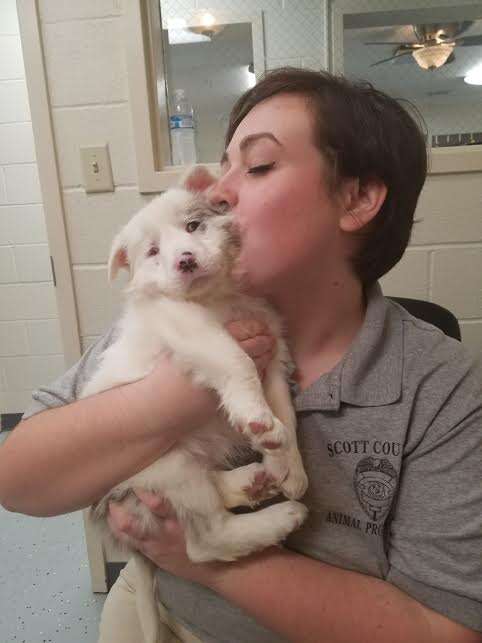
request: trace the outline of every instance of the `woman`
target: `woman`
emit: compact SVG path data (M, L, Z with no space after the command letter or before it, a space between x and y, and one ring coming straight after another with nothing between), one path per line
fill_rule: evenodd
M311 484L304 501L310 508L310 520L284 544L233 563L191 564L186 555L182 532L170 508L159 498L140 493L141 499L164 519L164 533L157 541L138 541L138 548L159 566L160 617L174 640L253 643L289 640L298 642L399 641L469 642L481 640L480 548L481 542L480 428L482 417L479 380L462 346L384 298L376 281L399 260L408 244L415 206L426 175L425 141L412 119L397 102L368 86L356 86L328 74L287 68L272 72L239 100L232 113L219 180L207 188L213 202L226 202L237 218L242 234L241 268L246 274L251 292L268 298L284 318L296 369L293 385L300 447ZM87 506L113 486L153 460L152 453L169 448L180 431L187 431L217 410L213 395L194 387L165 361L146 379L78 402L74 395L89 359L91 365L108 340L104 340L56 386L37 394L37 405L27 414L50 409L23 421L0 453L0 498L12 510L39 515L53 515ZM135 577L128 566L107 597L101 625L101 643L142 641L134 607ZM269 340L255 320L229 328L262 371L270 362ZM137 538L136 526L119 506L112 505L110 521L117 533ZM5 474L7 457L17 473ZM113 436L120 445L116 454L110 450Z

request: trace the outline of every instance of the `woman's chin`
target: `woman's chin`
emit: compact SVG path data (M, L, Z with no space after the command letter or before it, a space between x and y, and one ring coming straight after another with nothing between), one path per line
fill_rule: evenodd
M242 273L236 281L236 284L239 291L247 295L256 296L262 296L266 294L268 290L268 288L264 280L260 279L260 275L254 275L250 272L247 271Z
M238 260L235 264L232 271L232 278L238 289L243 293L254 296L262 296L269 291L267 274L262 270L258 270L256 262L248 261L246 257L241 254ZM263 262L260 267L263 268Z

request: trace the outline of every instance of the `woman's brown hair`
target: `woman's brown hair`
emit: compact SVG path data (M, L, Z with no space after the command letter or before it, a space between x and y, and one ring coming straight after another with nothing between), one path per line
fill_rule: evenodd
M409 242L417 200L426 178L427 158L425 139L420 127L410 113L395 99L376 89L369 82L352 82L341 76L335 76L323 71L319 72L289 67L283 67L266 73L259 82L240 97L232 109L225 141L226 148L237 127L250 110L261 101L281 93L299 94L306 97L314 118L315 143L331 169L332 186L336 190L342 178L359 178L361 183L377 178L387 186L387 196L377 215L361 234L361 243L357 254L351 258L352 267L364 285L369 285L386 273L400 260Z

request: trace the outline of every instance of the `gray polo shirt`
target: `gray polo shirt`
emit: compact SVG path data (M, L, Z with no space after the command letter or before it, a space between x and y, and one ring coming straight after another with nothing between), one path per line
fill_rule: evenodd
M378 283L367 292L368 305L363 325L341 363L302 392L291 382L298 422L298 440L310 482L304 501L311 510L307 522L284 543L288 548L323 562L383 579L393 584L423 604L468 627L482 631L482 406L481 375L465 348L433 326L413 317L400 306L383 296ZM172 613L206 643L279 643L283 639L257 624L252 618L208 589L159 571L160 599ZM109 345L116 330L110 330L71 370L53 385L34 392L34 403L24 416L74 401L82 384L95 369L98 356Z

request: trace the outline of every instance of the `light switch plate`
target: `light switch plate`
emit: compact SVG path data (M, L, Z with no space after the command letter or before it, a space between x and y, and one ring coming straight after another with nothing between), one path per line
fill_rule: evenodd
M87 193L92 192L99 192L114 191L111 163L107 143L106 145L95 147L81 147L80 150L85 190Z

